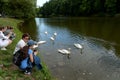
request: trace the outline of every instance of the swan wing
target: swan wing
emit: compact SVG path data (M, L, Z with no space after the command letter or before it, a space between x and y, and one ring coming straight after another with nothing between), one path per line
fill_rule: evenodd
M45 30L45 34L48 34L47 30L46 32Z
M78 44L74 44L74 46L78 48L82 48L82 45Z
M58 52L64 54L66 53L62 50L58 49Z
M70 54L70 51L66 50L67 49L62 49L62 51L66 54Z
M44 32L47 33L47 31Z
M41 41L37 42L37 44L43 44L47 42L45 41Z
M55 31L54 35L56 36L57 34Z
M39 45L34 45L33 48L37 48L38 46Z
M54 38L52 37L49 38L52 40L54 40Z

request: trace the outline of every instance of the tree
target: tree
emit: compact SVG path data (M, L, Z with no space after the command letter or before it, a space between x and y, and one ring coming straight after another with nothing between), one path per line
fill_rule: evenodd
M30 18L35 16L35 6L33 2L33 0L29 1L30 0L13 0L15 1L11 0L10 0L9 5L10 3L11 15L19 18Z
M13 0L15 1L11 0L0 0L0 13L1 13L6 16L11 16L9 17L13 16L11 17L24 18L28 18L35 17L35 15L36 11L35 13L36 5L36 0Z
M49 2L45 3L43 7L41 7L40 13L45 16L45 15L49 16L55 14L53 15L57 15L60 16L58 15L69 16L67 15L72 16L89 16L95 14L99 14L103 13L101 14L106 14L106 13L114 16L115 14L120 12L120 0L50 0Z
M116 12L116 4L117 0L106 0L105 7L106 5L106 12L110 14L110 15L114 15Z

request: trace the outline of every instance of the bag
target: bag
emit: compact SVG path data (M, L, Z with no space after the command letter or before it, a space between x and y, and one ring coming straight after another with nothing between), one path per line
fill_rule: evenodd
M23 60L21 53L21 51L20 50L16 52L13 56L13 63L18 66L22 65L21 64L22 59Z
M16 52L13 56L13 62L16 66L20 66L21 65L21 61L23 61L27 56L28 58L28 48L29 50L28 46L26 46Z

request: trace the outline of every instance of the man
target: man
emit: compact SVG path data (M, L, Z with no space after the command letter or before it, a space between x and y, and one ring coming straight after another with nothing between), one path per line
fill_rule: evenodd
M19 50L23 48L27 43L30 38L29 34L27 33L26 33L22 35L22 39L18 42L13 53L14 54Z

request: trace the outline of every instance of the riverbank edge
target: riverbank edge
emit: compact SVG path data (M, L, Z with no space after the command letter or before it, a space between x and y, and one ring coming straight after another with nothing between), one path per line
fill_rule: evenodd
M41 71L39 71L35 68L34 67L33 71L31 75L24 75L23 72L18 69L19 68L15 66L12 62L12 60L13 52L17 42L21 39L22 32L18 29L18 24L25 21L11 18L0 18L0 26L12 26L14 29L15 34L16 32L16 37L14 41L13 39L13 43L7 47L7 50L5 51L0 50L0 56L1 54L0 59L0 80L58 80L54 78L53 77L50 72L47 66L44 62L42 62L43 68Z

